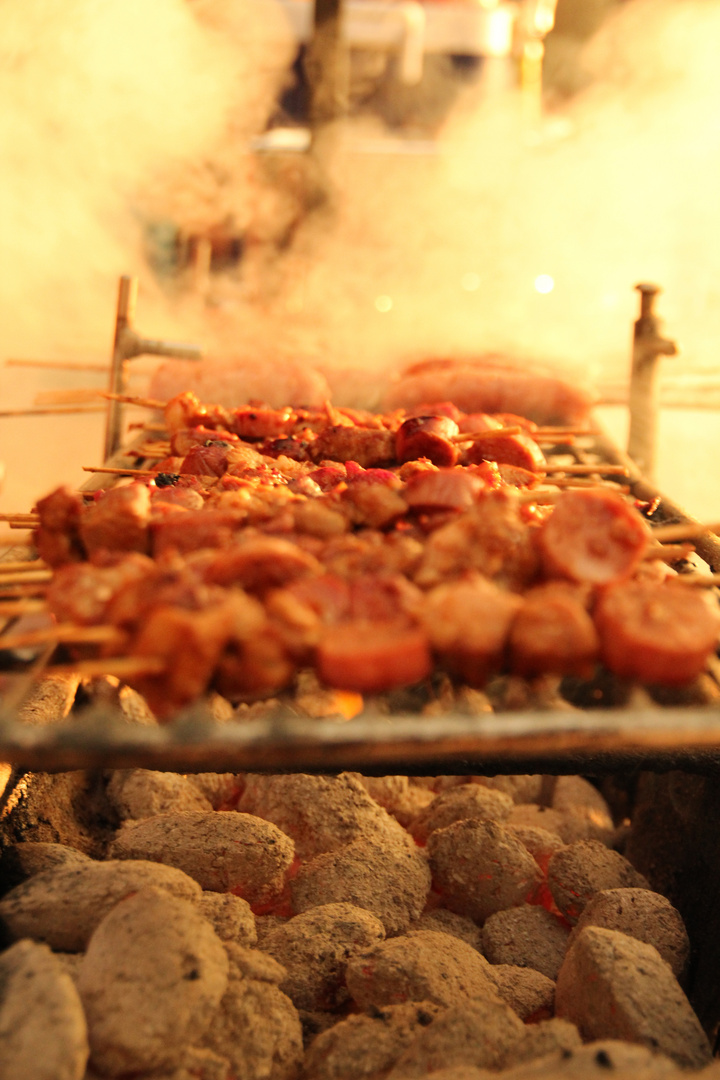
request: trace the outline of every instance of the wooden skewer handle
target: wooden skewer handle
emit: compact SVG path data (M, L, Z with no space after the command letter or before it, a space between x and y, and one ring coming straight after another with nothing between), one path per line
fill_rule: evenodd
M661 542L670 542L696 539L704 536L708 533L720 533L720 523L705 524L688 522L682 522L677 524L661 525L653 528L652 535L655 540Z
M143 397L124 394L107 392L103 392L100 396L108 400L161 411L165 409L167 403L163 401Z
M486 431L470 433L461 433L456 436L451 436L450 441L457 443L465 443L470 442L475 443L490 438L501 436L508 436L520 434L525 430L519 426L506 427L494 429L490 429Z
M0 650L11 650L49 643L98 644L104 644L116 642L120 645L125 640L124 635L113 626L80 626L73 624L58 624L41 629L0 637Z
M115 467L101 466L82 466L82 470L91 473L100 473L124 476L138 476L145 477L158 475L152 470Z
M161 674L166 668L166 662L160 657L151 657L128 656L103 659L84 660L74 664L53 665L46 669L51 674L76 674L87 677L107 675L114 675L120 679L145 674Z

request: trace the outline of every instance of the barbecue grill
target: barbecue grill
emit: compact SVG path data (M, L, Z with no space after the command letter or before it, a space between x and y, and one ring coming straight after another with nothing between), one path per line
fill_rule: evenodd
M469 716L456 709L429 716L405 707L367 709L362 715L346 721L300 717L290 703L261 718L234 723L207 702L197 704L163 727L128 721L128 710L118 708L118 691L108 679L91 680L76 694L77 681L35 682L38 672L52 673L51 646L28 660L15 653L4 675L7 685L0 725L0 779L5 784L0 835L9 844L22 838L48 799L71 800L81 815L93 813L94 780L103 770L137 768L179 772L328 773L355 771L369 776L528 773L546 774L545 797L551 799L553 776L578 773L592 776L628 810L639 808L632 857L658 890L662 889L682 913L697 952L690 999L706 1030L714 1037L720 1018L716 989L716 967L720 957L716 897L720 889L716 853L720 797L713 779L720 764L720 662L715 658L689 698L673 692L655 699L614 678L608 685L586 686L576 699L566 687L564 700L556 691L544 705ZM549 465L586 465L601 483L618 486L651 508L655 527L679 525L686 535L695 523L656 487L596 424L585 434L546 449ZM113 475L153 465L163 434L152 430L113 454L83 487L88 494L113 482ZM634 354L641 381L656 383L652 367L659 356L672 351L651 311L652 288L642 287L641 319L637 323ZM697 525L692 559L677 565L683 573L720 574L720 538ZM110 426L119 431L127 351L117 346L113 356ZM130 282L121 282L117 321L134 342ZM692 830L678 800L678 789L691 806ZM164 353L179 347L153 341L153 351ZM9 596L24 588L0 586ZM568 700L587 707L568 709ZM13 602L0 598L10 613Z
M141 768L158 771L335 774L345 769L370 776L544 773L540 805L549 808L557 776L578 773L593 777L615 811L620 837L625 815L634 817L631 858L656 889L663 891L683 914L696 953L688 986L692 1003L711 1038L716 1038L720 1022L717 973L720 962L720 861L718 849L720 794L716 780L720 757L720 658L711 659L706 672L689 692L639 689L615 677L582 683L523 685L523 705L515 708L499 694L496 710L469 716L458 706L422 712L422 700L410 692L369 703L362 715L346 720L301 716L288 696L270 713L237 722L227 701L200 701L162 727L149 722L138 698L125 698L117 679L87 676L81 684L69 674L37 680L53 673L53 646L2 653L2 637L14 634L13 598L31 594L36 585L27 569L12 584L10 564L22 556L9 546L0 569L0 849L26 839L53 837L56 801L63 814L72 806L84 825L95 814L98 834L110 831L96 797L108 777L104 770ZM675 353L653 313L654 286L644 285L633 350L632 418L629 454L623 453L597 422L571 443L559 442L545 451L550 465L587 465L600 483L625 488L630 496L652 508L652 524L659 528L681 525L686 535L696 523L655 485L653 478L658 358ZM382 41L401 51L401 77L411 81L418 75L423 49L431 52L440 36L468 45L468 19L475 28L472 50L492 55L487 12L455 4L377 3L353 6L360 43L369 43L365 19L371 10L381 16ZM153 466L153 442L162 442L162 432L147 433L121 449L120 432L127 363L136 355L149 353L197 358L196 347L144 338L133 327L135 283L127 277L121 281L116 319L104 468L122 473ZM676 568L686 575L720 575L720 538L698 526L692 557L679 559ZM89 494L113 483L109 471L96 471L82 487ZM528 50L524 65L538 67L542 51ZM310 6L283 0L293 18ZM506 58L510 45L507 35L494 55ZM47 824L47 834L34 830L38 817ZM12 868L3 860L4 887Z
M139 767L183 770L330 771L357 769L372 774L538 770L562 772L592 772L639 766L711 768L720 755L720 660L713 661L700 695L665 694L662 704L617 680L581 694L573 710L557 693L533 708L531 691L526 707L471 716L451 711L438 716L420 715L410 706L365 710L362 715L345 721L300 717L291 705L279 707L271 716L236 724L218 723L206 703L200 703L163 727L128 725L124 715L110 706L107 693L91 706L84 695L83 707L44 725L24 725L16 714L24 694L31 693L38 666L48 661L46 654L8 677L12 682L0 722L0 758L18 769L59 770L92 767ZM595 424L588 433L545 449L549 466L576 465L588 467L604 484L621 487L639 501L653 506L653 526L697 524L651 483L634 462ZM631 448L651 470L657 402L657 359L676 348L663 335L652 305L658 288L641 284L641 313L635 328L632 398L635 410L631 428ZM196 347L143 339L133 328L135 282L125 277L120 281L108 416L108 446L119 440L127 358L143 351L197 358ZM152 467L162 435L160 431L140 436L131 446L112 452L103 469L90 476L82 488L89 493L108 486L122 473ZM684 560L678 568L687 572L720 573L720 539L698 526L695 563ZM6 599L18 590L12 577L5 577Z

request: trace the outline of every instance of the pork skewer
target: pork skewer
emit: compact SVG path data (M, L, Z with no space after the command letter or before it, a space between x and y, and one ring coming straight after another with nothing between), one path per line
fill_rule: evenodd
M494 491L489 478L502 475L483 457L456 471L458 425L449 417L379 418L377 423L334 413L244 408L232 412L194 404L186 394L165 410L174 413L172 449L185 451L176 472L194 485L175 494L200 500L196 514L155 512L149 486L137 481L164 476L159 470L117 470L137 477L135 483L111 490L87 508L69 498L39 504L42 536L56 545L50 562L83 568L88 553L150 551L161 561L137 572L152 582L165 553L205 549L210 561L197 581L191 576L184 588L211 590L208 605L193 600L187 610L153 597L153 588L106 578L113 601L125 615L105 624L102 610L89 619L112 652L112 627L125 631L128 655L91 661L105 668L127 660L125 675L167 716L216 683L238 696L271 693L290 682L299 664L315 664L322 675L349 690L379 691L427 676L434 656L466 679L479 683L500 666L514 616L527 608L521 590L538 583L538 554L546 577L571 582L571 590L602 588L630 578L645 556L653 534L614 483L572 475L556 479L581 488L561 493L544 524L520 521L524 501L506 486ZM368 573L330 576L336 600L348 594L347 607L339 618L318 589L332 534L318 532L312 515L330 514L333 528L357 542L367 528L379 532L384 551L401 523L413 541L425 529L419 570L401 568L389 599ZM422 502L403 498L414 485L396 472L373 465L373 454L397 468L398 459L416 471L419 458L430 459L420 468L441 484L458 475L472 496L467 505ZM257 521L265 547L258 563L248 559L251 542L235 534L248 521L245 494L237 503L234 492L254 492L275 492ZM309 455L298 461L262 453L266 443L299 423L307 424ZM578 597L552 594L548 609L559 634L585 618ZM547 462L518 424L517 435L496 428L470 445L487 447L499 439L516 440L512 447L533 444L539 465ZM503 629L491 642L477 631L468 643L465 608L472 603L474 627L497 626L497 611L505 611ZM576 654L549 649L550 662L572 672L581 661ZM513 662L531 668L540 661L515 641ZM319 612L293 587L294 576L306 577ZM58 591L64 575L57 573L50 607L63 619ZM487 541L491 515L497 516L497 553ZM423 517L440 510L447 518L423 523ZM369 455L358 465L347 448ZM284 513L286 519L278 538L271 534ZM573 526L553 535L564 516ZM189 416L194 427L182 428L178 421ZM582 664L591 662L592 650L584 650ZM119 554L118 569L132 556ZM451 589L448 607L442 589ZM307 624L296 624L300 611Z

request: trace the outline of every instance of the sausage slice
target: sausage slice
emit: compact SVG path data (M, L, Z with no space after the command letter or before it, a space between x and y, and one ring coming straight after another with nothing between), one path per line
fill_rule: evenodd
M611 491L585 491L579 489L564 492L537 536L544 569L548 577L558 577L603 586L630 577L642 559L650 536L650 529L637 511L622 496Z
M665 582L635 581L611 586L604 590L598 602L594 616L601 643L601 655L608 668L620 676L663 685L679 685L690 681L702 672L709 656L716 647L720 628L720 614L717 604L702 592L672 580Z

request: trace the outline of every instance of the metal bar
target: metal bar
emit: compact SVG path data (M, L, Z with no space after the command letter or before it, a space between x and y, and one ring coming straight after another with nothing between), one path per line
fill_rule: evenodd
M110 394L122 394L126 392L125 377L125 357L123 349L123 334L133 321L137 298L138 278L122 275L119 282L114 335L110 374L108 389ZM109 399L107 407L107 417L104 448L104 460L108 459L120 449L122 434L122 410L120 402L114 399Z
M630 412L630 426L628 442L628 453L648 480L654 481L657 446L657 430L660 398L659 389L659 357L676 355L677 349L675 342L663 337L661 331L662 323L653 310L660 288L652 284L640 284L635 287L640 294L640 315L634 326L629 406Z
M354 770L369 774L431 775L445 773L475 774L525 771L590 772L653 763L660 768L678 768L680 759L696 768L716 769L720 764L720 727L717 709L649 709L629 713L613 710L588 713L530 712L473 717L450 714L432 718L413 715L366 717L344 722L289 718L215 724L200 716L162 727L135 726L109 712L95 711L86 717L40 729L11 722L0 722L0 759L20 768L53 772L81 768L143 768L189 772L197 771L332 772Z
M202 358L202 350L196 345L158 339L145 338L134 329L133 324L137 297L138 279L125 275L120 278L108 393L113 396L108 399L104 454L104 461L109 461L120 449L122 438L122 402L118 399L126 393L126 361L141 355L156 355L196 361Z
M305 65L310 91L310 120L313 145L324 128L346 114L348 101L348 55L342 36L342 24L343 6L342 0L314 0L313 35L307 47Z

